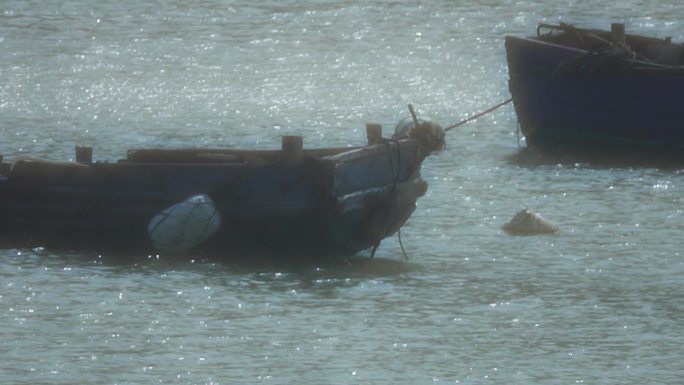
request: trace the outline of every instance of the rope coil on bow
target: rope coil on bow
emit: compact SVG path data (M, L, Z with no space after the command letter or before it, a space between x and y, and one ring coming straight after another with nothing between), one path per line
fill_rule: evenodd
M436 136L437 141L442 143L432 143L432 151L443 149L444 145L444 137L445 133L451 130L492 112L512 102L514 98L510 98L489 108L481 112L471 116L457 123L442 129L436 124L430 133L425 131L434 126L432 122L421 122L418 118L412 104L409 104L408 107L413 125L414 130L424 129L420 136L424 141L426 137ZM408 261L409 257L404 247L401 234L401 227L397 230L398 236L398 240L404 259ZM371 255L371 259L374 256L379 244L373 247ZM399 136L407 134L408 133L400 133ZM437 132L441 131L441 135Z

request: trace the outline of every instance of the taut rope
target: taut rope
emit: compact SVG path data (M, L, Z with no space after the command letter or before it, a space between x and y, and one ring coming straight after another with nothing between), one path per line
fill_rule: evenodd
M463 120L444 129L444 132L447 132L453 129L471 121L483 116L513 101L513 97L506 100L487 109L481 112Z

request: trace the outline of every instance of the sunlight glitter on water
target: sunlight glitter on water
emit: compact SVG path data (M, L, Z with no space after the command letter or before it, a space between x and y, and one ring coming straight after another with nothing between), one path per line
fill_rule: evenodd
M675 170L605 166L545 157L520 150L515 138L516 120L512 108L506 107L450 132L446 151L425 161L422 173L430 187L401 236L412 261L403 262L397 238L385 240L374 260L360 259L349 265L284 270L227 265L197 258L191 262L171 262L158 255L128 263L107 256L54 253L42 249L0 251L0 349L5 364L0 370L5 381L40 383L442 383L651 383L678 383L683 373L677 364L683 345L681 290L682 173ZM0 43L4 52L0 88L0 151L8 161L23 153L54 159L72 159L75 143L93 144L96 159L117 160L130 147L169 146L278 147L281 135L304 134L306 147L363 144L365 122L382 122L386 136L407 112L406 104L446 126L509 98L502 36L533 34L537 22L565 20L601 28L620 18L633 30L682 40L681 6L654 2L645 16L639 3L557 3L541 7L535 2L408 3L237 2L229 6L209 1L164 4L129 2L93 4L77 1L56 3L28 2L8 4L0 19ZM509 237L499 228L514 213L527 206L557 222L560 234L549 237Z

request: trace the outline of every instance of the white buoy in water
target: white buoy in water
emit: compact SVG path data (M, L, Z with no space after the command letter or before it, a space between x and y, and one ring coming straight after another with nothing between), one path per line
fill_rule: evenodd
M176 254L182 254L199 245L218 231L221 220L212 200L209 196L203 194L193 196L184 201L169 207L153 217L150 221L147 228L148 234L156 250L161 253Z
M529 235L554 233L558 231L558 227L540 215L526 209L524 209L515 214L515 216L510 221L502 226L502 229L508 233L514 235Z

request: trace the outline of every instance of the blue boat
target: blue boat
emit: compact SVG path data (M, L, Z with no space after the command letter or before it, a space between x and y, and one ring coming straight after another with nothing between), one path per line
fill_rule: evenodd
M568 24L551 25L539 24L536 37L506 36L505 43L509 73L509 86L520 127L529 146L543 149L640 151L664 153L679 156L684 156L684 45L672 43L670 38L662 39L625 34L623 24L613 24L610 30L584 29Z
M57 249L129 252L143 254L177 254L241 260L266 257L287 261L349 256L365 249L376 249L381 240L397 232L414 211L416 200L426 192L427 184L420 176L421 163L430 154L444 146L444 131L436 123L417 121L403 122L393 138L382 138L380 125L368 125L368 144L358 147L305 149L301 137L283 137L283 148L276 150L187 149L129 149L126 158L113 162L92 162L92 148L77 148L76 162L22 158L3 162L0 170L0 245L7 247L42 247Z

